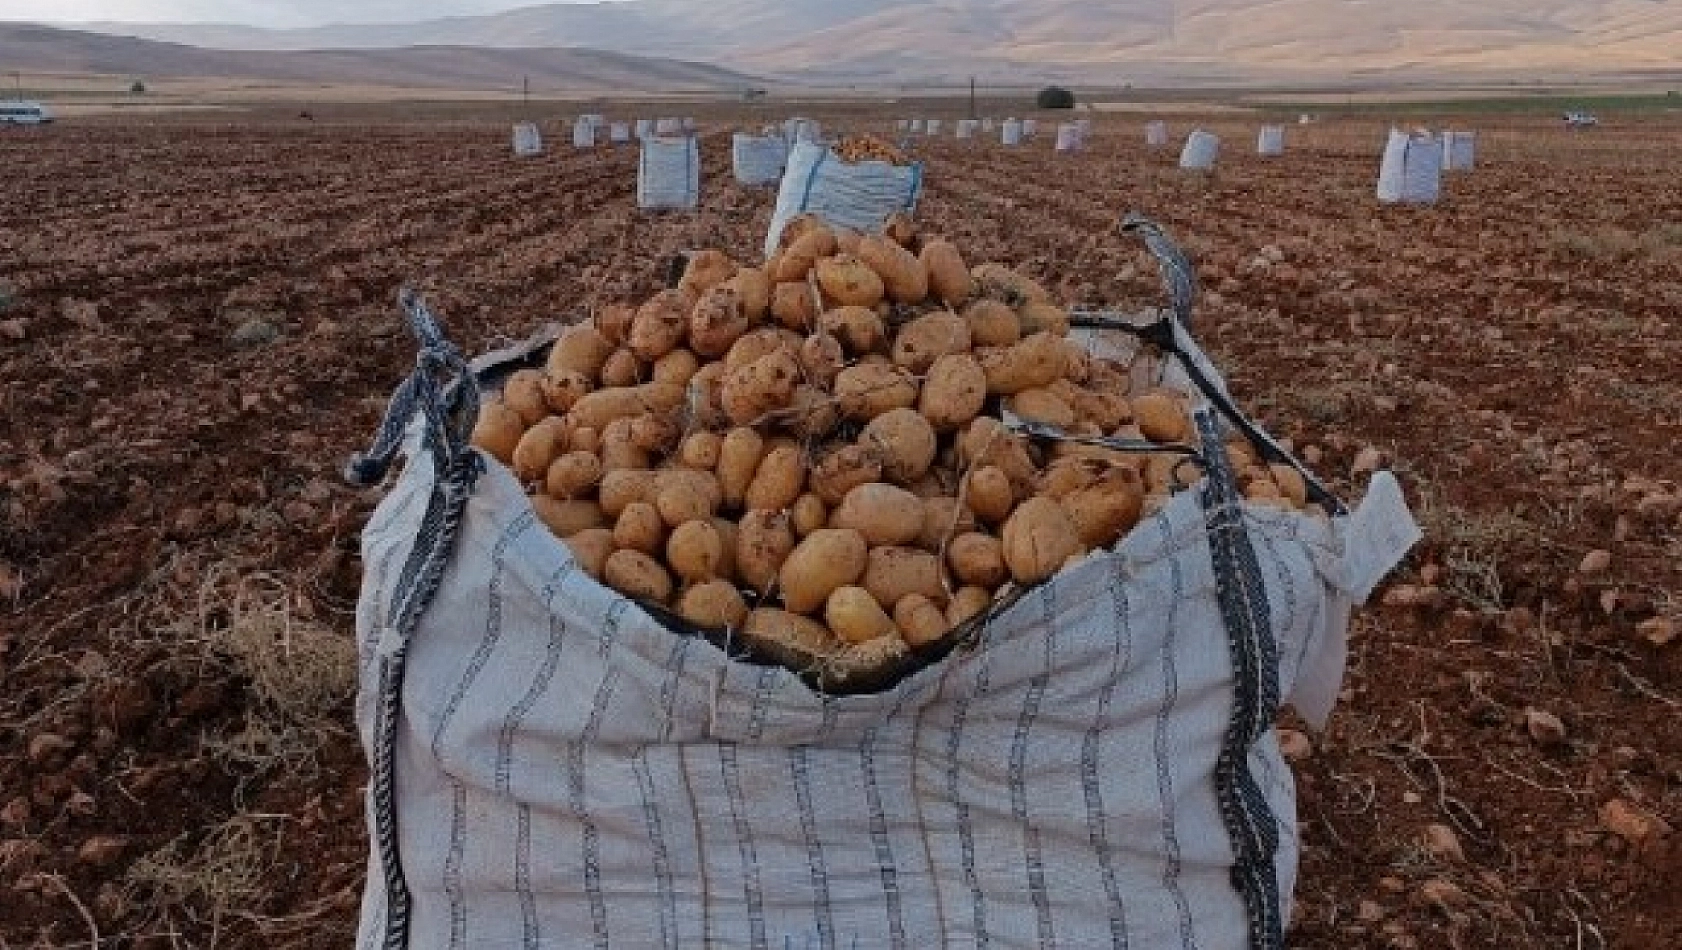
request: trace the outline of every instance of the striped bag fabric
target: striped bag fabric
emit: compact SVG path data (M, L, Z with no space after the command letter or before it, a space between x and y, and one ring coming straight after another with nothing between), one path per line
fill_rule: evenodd
M1032 590L953 653L877 694L819 695L796 673L735 658L705 639L670 631L634 603L589 578L537 518L511 473L466 445L479 402L473 375L421 305L407 301L423 349L419 368L397 393L374 450L352 466L353 477L372 484L402 455L407 460L364 532L358 724L370 758L370 866L359 931L359 948L1093 948L1282 948L1298 859L1294 788L1273 725L1284 702L1322 723L1340 687L1349 613L1419 537L1393 477L1379 472L1358 509L1326 520L1244 503L1218 449L1200 486L1175 496L1120 542ZM1199 411L1204 445L1222 445L1212 413Z

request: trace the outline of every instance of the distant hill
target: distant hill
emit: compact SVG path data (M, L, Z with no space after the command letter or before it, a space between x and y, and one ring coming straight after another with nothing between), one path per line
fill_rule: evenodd
M498 47L577 47L708 62L751 72L806 78L888 82L979 74L994 79L1082 76L1097 81L1148 77L1154 74L1303 75L1404 72L1423 76L1484 71L1606 73L1682 69L1682 0L1042 0L624 0L532 6L497 14L391 25L265 30L230 26L97 24L98 29L215 47L261 49L371 48L429 44Z
M234 51L48 27L0 24L0 68L28 72L78 72L146 77L210 77L306 83L467 90L517 90L526 76L536 89L653 92L735 90L758 83L753 77L708 65L585 49L482 47L455 45L420 46L398 49L339 49L304 51Z

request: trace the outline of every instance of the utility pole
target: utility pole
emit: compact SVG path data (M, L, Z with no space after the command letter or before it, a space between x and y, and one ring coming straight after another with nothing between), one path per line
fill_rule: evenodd
M969 82L969 109L968 118L973 119L977 118L976 103L976 81L974 76L972 75Z
M21 81L21 71L14 71L13 73L16 90L16 98L21 101L23 97Z
M522 94L523 104L529 112L529 74L522 76Z

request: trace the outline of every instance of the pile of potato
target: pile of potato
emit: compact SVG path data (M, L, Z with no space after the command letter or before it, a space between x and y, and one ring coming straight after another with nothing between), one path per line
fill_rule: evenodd
M889 142L868 134L854 136L845 137L836 142L831 150L843 162L853 164L874 161L879 161L898 166L907 166L914 162L905 152Z
M1096 358L1068 338L1069 316L1038 283L1000 263L970 267L952 242L919 235L910 219L896 214L879 237L836 231L809 215L791 221L772 260L750 267L714 250L691 255L680 283L637 306L610 306L558 338L543 370L516 371L482 410L473 440L528 485L537 515L571 548L585 571L628 596L673 612L700 628L728 629L799 669L876 670L984 613L1010 591L1040 582L1092 551L1111 547L1147 512L1200 475L1172 445L1195 442L1189 398L1176 390L1133 386L1131 367ZM1306 485L1290 467L1261 465L1250 445L1227 446L1250 499L1304 509ZM1165 449L1138 453L1057 441L1034 444L1002 424L1007 412L1071 434L1149 440Z

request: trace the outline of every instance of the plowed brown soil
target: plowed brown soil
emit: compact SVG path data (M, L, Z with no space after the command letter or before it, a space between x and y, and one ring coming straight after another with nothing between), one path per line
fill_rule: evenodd
M400 285L421 286L467 352L656 288L672 252L709 245L752 259L769 217L771 194L732 185L723 122L705 132L704 207L693 216L636 213L633 151L555 149L528 162L509 155L507 125L374 115L305 123L279 115L96 123L0 132L0 858L0 946L156 946L295 947L349 945L362 878L362 766L337 649L351 640L359 529L376 498L337 480L414 356L393 304ZM1481 120L1481 168L1451 177L1436 209L1380 209L1371 195L1383 125L1354 118L1293 130L1285 158L1255 158L1253 122L1215 121L1228 150L1215 176L1187 177L1127 119L1102 119L1087 153L1055 157L1045 139L1018 151L952 140L924 146L930 188L919 218L979 258L1017 262L1069 300L1135 307L1158 300L1154 266L1113 228L1129 208L1153 214L1194 253L1206 291L1195 327L1247 404L1353 496L1352 463L1370 446L1398 471L1428 532L1425 544L1357 622L1345 702L1299 766L1304 851L1293 946L1659 948L1682 945L1678 836L1609 826L1606 807L1682 824L1682 642L1662 646L1665 619L1680 621L1682 374L1682 118L1629 118L1574 135L1545 121ZM276 687L261 659L228 635L261 613L294 625L271 644L295 671L307 643L322 664ZM1464 855L1424 837L1432 824L1450 829ZM284 697L306 687L328 698L306 710ZM1595 550L1611 553L1604 570L1580 570Z

